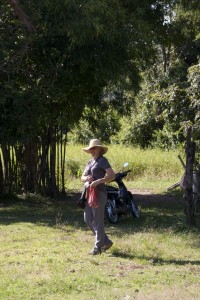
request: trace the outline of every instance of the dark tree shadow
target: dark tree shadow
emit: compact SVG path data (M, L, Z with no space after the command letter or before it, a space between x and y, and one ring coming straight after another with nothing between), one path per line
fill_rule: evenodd
M73 192L68 194L59 201L55 201L51 199L43 198L41 196L31 195L24 198L11 196L0 199L0 224L8 224L20 222L27 222L43 224L46 226L53 226L66 223L77 228L83 228L83 230L87 228L83 220L83 210L76 206L81 194L80 192ZM109 223L105 218L106 227L117 235L120 236L127 232L134 233L134 232L152 229L159 231L170 229L175 231L196 230L200 230L200 216L197 216L197 228L188 228L186 225L186 217L184 213L184 203L181 195L168 194L164 195L160 194L133 194L136 202L141 209L141 215L139 219L132 218L132 215L124 215L120 216L119 223L114 225ZM198 241L198 246L200 246Z
M59 201L55 201L52 199L44 198L40 196L35 195L25 196L24 198L18 197L7 196L0 200L0 224L8 225L13 223L24 222L28 222L42 225L47 226L54 226L60 224L66 224L72 225L76 227L84 226L84 222L80 216L81 212L77 207L77 202L80 196L80 193L69 193Z

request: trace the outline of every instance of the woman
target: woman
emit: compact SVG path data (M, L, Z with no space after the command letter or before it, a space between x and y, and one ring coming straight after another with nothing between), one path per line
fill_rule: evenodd
M93 205L87 201L84 212L84 220L96 237L95 245L90 254L94 255L101 254L102 251L106 251L111 247L113 243L108 237L105 232L104 225L104 218L105 206L107 199L107 193L105 183L112 181L115 177L115 174L108 161L103 155L108 151L108 148L102 145L100 140L96 139L92 139L89 144L88 148L83 148L84 151L91 154L93 158L89 160L82 175L81 180L85 183L86 187L88 184L88 190L95 188L97 195L97 205Z

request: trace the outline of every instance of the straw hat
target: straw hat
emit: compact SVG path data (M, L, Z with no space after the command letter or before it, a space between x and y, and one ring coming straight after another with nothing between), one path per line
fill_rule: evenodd
M108 147L102 145L100 140L98 139L94 139L90 140L89 146L85 148L83 148L84 151L88 153L90 153L90 149L94 147L98 147L102 149L103 153L101 154L105 154L108 150Z

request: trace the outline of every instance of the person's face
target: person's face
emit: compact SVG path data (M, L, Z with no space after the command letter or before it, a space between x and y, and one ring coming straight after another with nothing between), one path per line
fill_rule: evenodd
M95 158L99 156L100 151L100 147L92 147L90 150L91 155Z

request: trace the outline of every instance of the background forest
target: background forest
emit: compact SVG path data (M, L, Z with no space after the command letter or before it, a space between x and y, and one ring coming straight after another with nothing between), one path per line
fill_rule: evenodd
M185 131L188 125L193 125L193 139L199 144L200 132L200 2L196 0L123 0L42 0L28 1L0 0L0 151L0 194L14 191L18 189L57 197L60 191L65 192L66 143L78 143L87 144L89 139L95 136L107 143L137 146L142 148L155 147L170 149L185 145Z

